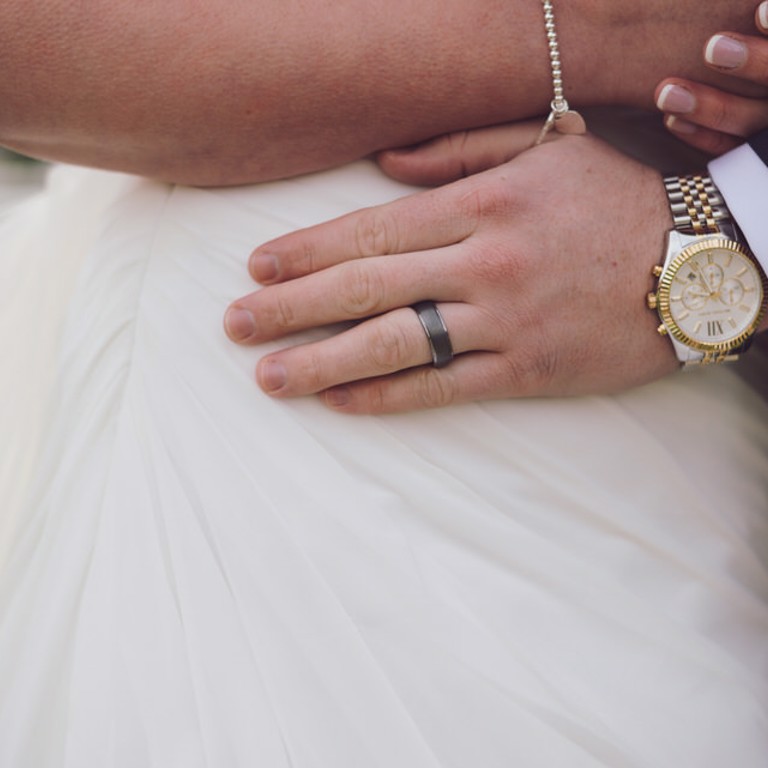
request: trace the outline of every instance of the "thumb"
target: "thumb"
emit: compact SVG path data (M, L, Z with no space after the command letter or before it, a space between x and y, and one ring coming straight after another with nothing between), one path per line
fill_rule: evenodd
M381 151L376 157L378 164L387 175L402 182L427 186L438 186L495 167L510 160L533 145L541 129L542 119L494 126L447 134L413 146Z

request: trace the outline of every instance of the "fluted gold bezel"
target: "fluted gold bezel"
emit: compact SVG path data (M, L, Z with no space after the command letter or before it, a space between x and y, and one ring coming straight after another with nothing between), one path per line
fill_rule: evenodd
M657 311L670 335L683 344L691 348L704 353L723 354L740 347L756 332L765 312L765 298L768 293L768 281L763 273L756 265L746 247L735 241L721 237L713 236L687 246L674 258L659 280L657 291ZM730 338L716 342L705 342L692 338L680 328L671 313L670 298L672 283L679 271L691 258L711 250L721 250L730 251L738 255L756 274L759 291L753 317L747 328Z

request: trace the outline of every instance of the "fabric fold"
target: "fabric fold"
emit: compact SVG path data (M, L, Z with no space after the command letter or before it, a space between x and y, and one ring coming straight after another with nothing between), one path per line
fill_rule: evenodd
M28 287L41 264L71 286L30 331L47 339L40 349L57 350L44 375L48 406L25 401L37 437L24 444L24 423L0 402L0 416L25 447L24 472L0 474L2 499L13 499L15 542L0 576L0 765L27 768L155 768L268 765L272 768L470 768L507 768L512 761L555 768L715 768L735 760L741 768L760 767L768 750L768 556L765 548L768 501L768 405L732 370L675 378L617 397L484 403L400 416L355 418L326 411L315 398L277 402L260 393L252 378L257 357L280 344L238 349L224 335L220 320L229 301L254 289L245 269L248 253L263 239L409 192L364 162L331 172L249 188L213 191L179 188L98 172L61 169L46 199L20 211L25 228L51 206L81 212L101 189L100 226L74 232L41 224L40 244L56 234L69 257L60 264L40 253L25 268L21 244L8 259ZM40 352L15 347L17 358L38 361ZM334 332L326 329L297 336L290 343Z

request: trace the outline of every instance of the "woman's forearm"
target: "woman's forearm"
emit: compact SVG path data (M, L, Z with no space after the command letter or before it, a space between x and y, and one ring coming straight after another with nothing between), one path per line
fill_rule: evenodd
M384 147L410 143L441 132L499 122L542 112L552 97L540 2L532 0L396 0L345 0L168 0L140 3L112 0L6 0L0 11L0 143L41 157L119 169L170 180L198 184L235 184L306 172L354 159ZM702 14L687 0L671 4L656 0L626 13L618 0L567 0L556 7L569 97L576 103L649 103L656 79L676 71L675 63L698 62L702 39L723 24L747 28L752 0L728 0ZM680 67L677 74L701 75L695 66Z

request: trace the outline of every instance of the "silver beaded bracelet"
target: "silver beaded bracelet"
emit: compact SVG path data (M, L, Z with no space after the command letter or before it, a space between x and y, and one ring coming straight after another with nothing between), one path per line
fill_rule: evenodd
M586 125L582 116L576 111L571 109L564 95L561 63L553 9L551 0L542 0L551 68L554 97L551 103L551 111L533 146L538 146L553 128L560 134L584 134L586 130Z

